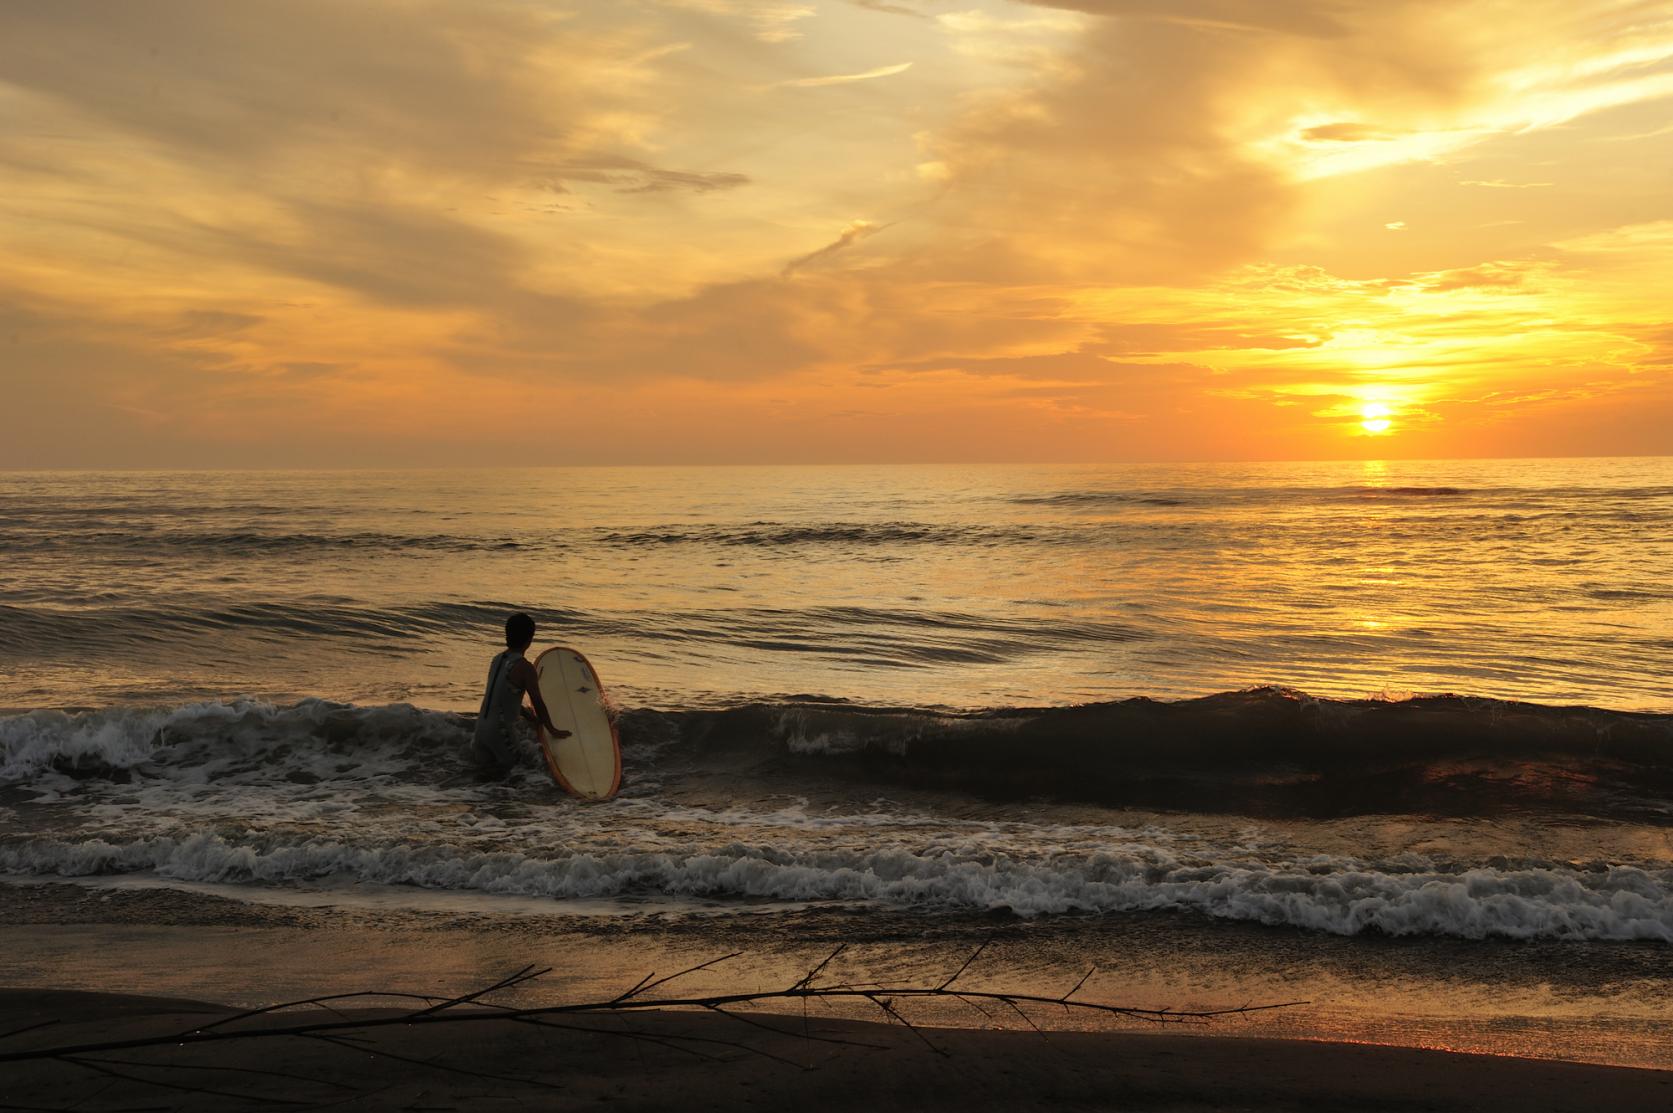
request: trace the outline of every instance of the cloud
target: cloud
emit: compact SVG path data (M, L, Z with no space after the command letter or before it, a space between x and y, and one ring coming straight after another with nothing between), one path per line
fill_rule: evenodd
M1438 293L1456 290L1509 290L1523 288L1531 277L1549 273L1549 264L1522 262L1490 262L1471 267L1435 272L1415 277L1412 285L1429 292Z
M525 249L511 239L426 208L374 203L294 201L285 206L288 219L283 226L243 224L209 231L221 251L264 269L336 287L379 302L405 306L487 306L516 286L517 274L526 263Z
M911 68L913 63L907 62L882 66L856 73L829 75L792 79L776 83L777 87L790 87L805 88L824 87L872 80L904 73Z
M160 330L137 329L22 290L0 286L0 337L9 339L4 351L7 394L28 404L0 407L0 467L100 467L143 463L194 466L239 459L249 463L276 462L294 451L296 440L308 442L323 423L323 409L275 392L270 381L257 389L229 353L202 343L200 332L156 343ZM207 311L200 323L215 324L215 311ZM304 421L311 408L313 424ZM280 451L268 454L276 441Z
M812 252L794 259L785 265L781 275L788 277L802 267L841 251L858 241L869 237L891 226L890 224L879 225L863 220L857 220L850 223L836 240Z
M805 35L798 23L817 15L817 8L811 3L784 2L780 0L655 0L661 4L676 9L687 9L710 15L730 18L745 26L753 38L761 42L776 45L801 39Z
M1632 57L1647 59L1664 47L1673 58L1673 26L1660 48L1650 23L1629 33L1614 16L1542 2L1528 8L1527 34L1511 42L1483 31L1493 23L1487 7L1398 0L1375 6L1320 0L1264 5L1196 0L1039 1L1035 6L1082 12L1084 31L1022 87L972 96L961 120L921 135L921 177L941 190L935 209L948 226L936 276L971 275L995 280L1187 283L1257 256L1306 221L1305 194L1315 180L1448 156L1477 142L1652 94L1655 86L1623 78ZM1591 70L1571 57L1575 43L1598 44Z
M554 164L538 179L542 185L557 192L565 192L565 183L578 182L608 185L621 193L654 193L680 191L707 193L736 188L749 184L751 180L747 175L735 172L674 170L654 166L637 159L621 156L595 155Z
M1087 347L1103 355L1156 355L1173 353L1215 351L1280 351L1318 347L1323 342L1321 336L1276 331L1247 323L1231 322L1218 324L1184 321L1103 324L1097 328L1097 339Z
M1300 133L1302 139L1311 142L1352 142L1383 141L1395 138L1397 133L1359 122L1345 121L1329 124L1312 126L1305 129Z
M288 377L299 379L312 379L324 377L340 379L344 371L352 366L338 362L316 361L294 361L280 364L276 370Z
M889 0L847 0L855 7L887 14L898 15L922 19L932 18L929 13L898 3L889 2Z
M1673 13L1635 0L1607 0L1580 6L1560 0L1529 0L1517 8L1518 35L1500 35L1498 7L1482 0L1439 5L1423 0L1396 0L1374 5L1321 0L1256 5L1236 0L1030 0L1039 6L1089 13L1127 36L1150 37L1162 26L1236 47L1219 72L1225 85L1245 85L1245 96L1221 122L1278 157L1296 161L1311 176L1358 172L1372 166L1436 159L1497 136L1546 128L1612 107L1640 103L1673 94ZM1376 118L1375 135L1347 121Z
M0 82L27 97L36 127L0 135L0 162L112 192L146 179L166 185L168 197L241 192L253 199L294 194L356 202L380 195L412 208L415 187L436 207L467 205L488 189L522 185L531 177L608 185L624 193L715 192L746 185L749 175L730 169L673 165L648 157L643 135L672 107L657 84L694 44L645 30L564 15L533 4L437 0L226 4L210 0L157 0L144 6L68 0L10 11L0 43ZM96 135L106 140L97 154L86 139Z
M297 0L282 6L162 0L142 6L68 1L9 11L0 45L0 97L20 125L0 132L0 289L24 299L0 324L8 375L7 460L67 460L73 452L15 412L67 429L86 422L108 460L348 460L350 444L407 461L463 444L479 459L497 402L513 390L557 411L587 414L586 452L686 460L749 452L1198 455L1332 451L1314 416L1372 384L1458 424L1473 404L1561 409L1666 368L1667 211L1653 187L1654 89L1673 64L1673 31L1653 6L1529 0L1508 38L1489 4L1073 0L1024 6L913 2L828 5L692 0L566 7L514 0ZM1645 145L1617 163L1588 133L1632 128ZM862 71L883 27L899 64ZM848 95L764 93L861 83ZM1540 189L1555 164L1565 188Z
M971 375L996 376L1028 380L1043 380L1060 386L1068 384L1122 385L1131 386L1139 382L1180 385L1187 381L1209 379L1213 373L1207 367L1177 362L1154 363L1116 361L1085 349L1036 355L1006 356L953 355L923 360L890 363L879 369L916 372L955 371Z
M1619 256L1641 256L1646 250L1664 253L1673 248L1673 218L1622 225L1558 241L1554 246L1563 251L1586 255Z
M975 99L959 122L924 138L926 161L935 163L944 188L937 205L951 232L939 274L1039 280L1100 278L1106 281L1178 281L1248 257L1282 218L1292 199L1282 175L1226 140L1223 97L1249 63L1235 43L1166 22L1122 25L1106 20L1090 25L1071 54L1031 87Z
M338 4L323 0L292 0L281 7L202 0L162 0L142 5L69 1L16 7L6 12L7 33L0 37L0 78L80 117L212 163L240 168L300 150L349 149L377 161L393 157L460 174L554 139L548 73L527 44L549 37L554 25L534 9L511 5L420 1L401 17L386 3Z
M216 337L243 332L255 327L266 319L262 316L248 313L205 309L190 309L180 313L175 322L159 330L161 335L176 337Z
M1514 182L1495 179L1491 180L1461 180L1458 185L1497 189L1532 189L1549 187L1554 183L1548 182Z
M1098 15L1181 24L1186 26L1280 33L1320 39L1338 39L1350 34L1350 24L1342 18L1349 13L1340 0L1287 0L1283 3L1248 3L1243 0L1024 0L1028 3Z

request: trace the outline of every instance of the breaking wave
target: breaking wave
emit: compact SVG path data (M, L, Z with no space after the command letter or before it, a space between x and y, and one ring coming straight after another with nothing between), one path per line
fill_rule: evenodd
M1555 707L1455 695L1386 700L1327 700L1284 689L1264 688L1181 701L1139 699L1056 708L1009 708L978 712L879 707L811 699L681 711L630 708L617 722L630 760L675 773L738 771L788 785L813 781L951 791L989 799L1028 799L1267 816L1323 816L1381 813L1472 815L1531 810L1673 822L1673 715ZM40 711L0 718L0 784L27 784L44 775L77 778L217 778L270 784L300 775L325 780L376 775L428 784L459 769L470 717L400 705L367 708L308 699L286 708L255 702L195 704L168 710L114 709L74 714Z
M677 739L686 751L710 760L778 758L781 773L816 765L822 774L1008 799L1028 798L1254 815L1319 817L1376 813L1471 815L1533 810L1673 820L1673 715L1556 707L1461 696L1437 696L1398 700L1328 700L1284 689L1262 688L1182 701L1136 699L1071 707L955 713L811 702L676 713L629 712L622 724L646 735Z
M1662 863L1627 865L1484 855L1471 860L1407 853L1381 858L1297 851L1283 839L1203 837L1156 825L1135 829L1087 820L1084 803L1284 817L1392 812L1482 814L1502 809L1629 817L1653 825L1673 825L1673 717L1438 696L1401 702L1320 700L1271 688L1170 703L1140 700L1062 708L1011 708L975 713L865 706L807 699L702 710L629 709L618 716L629 777L624 798L586 808L562 803L532 760L509 790L476 785L464 758L472 717L396 704L371 708L310 699L290 706L248 702L0 716L0 871L49 877L141 873L178 881L265 885L372 883L556 899L654 896L870 903L899 909L1031 916L1172 910L1344 934L1435 934L1467 938L1673 941L1673 872ZM720 783L725 810L681 802L677 788ZM819 793L821 808L760 804ZM968 802L982 798L1024 801L990 812Z
M124 842L32 840L0 846L0 871L67 876L144 872L179 881L254 884L348 881L557 899L658 895L731 899L874 902L893 907L951 911L1006 911L1025 916L1171 910L1342 934L1443 935L1471 938L1673 941L1673 872L1624 867L1585 869L1557 866L1449 869L1421 860L1382 863L1316 858L1300 864L1182 859L1162 849L1133 847L1028 861L961 848L922 850L899 845L876 849L803 852L739 843L685 852L548 853L475 852L455 846L242 834L201 833Z

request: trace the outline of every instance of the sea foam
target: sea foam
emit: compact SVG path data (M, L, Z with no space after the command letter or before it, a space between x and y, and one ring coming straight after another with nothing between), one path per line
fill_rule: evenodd
M0 845L0 870L15 874L75 876L145 872L180 881L273 885L296 883L371 883L557 899L658 895L728 899L872 902L889 907L951 912L1008 911L1023 916L1181 910L1227 919L1311 929L1337 934L1438 935L1468 938L1673 941L1673 872L1621 867L1581 870L1565 867L1447 870L1318 858L1303 866L1173 859L1164 852L1059 855L1046 860L917 851L905 846L801 852L740 842L687 852L483 853L446 845L243 833L202 833L128 841L32 839Z

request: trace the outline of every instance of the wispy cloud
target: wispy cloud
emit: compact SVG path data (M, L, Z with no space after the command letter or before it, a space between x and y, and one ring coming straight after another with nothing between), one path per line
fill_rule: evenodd
M690 171L652 166L640 160L619 156L595 156L587 159L578 159L552 166L548 174L538 180L541 185L554 192L567 192L566 183L590 183L610 186L620 193L654 193L684 190L696 193L706 193L736 188L750 183L750 177L740 173L724 171Z
M846 74L826 75L788 80L776 83L773 87L792 87L807 88L831 86L866 81L900 74L910 69L913 63L907 62L875 68L858 73Z
M1344 121L1310 127L1301 132L1301 139L1311 142L1348 142L1385 141L1397 138L1399 133L1356 121Z
M848 0L854 6L883 13L907 16L922 19L930 19L928 13L901 4L891 3L886 0Z
M864 220L857 220L850 223L836 240L814 251L793 260L784 267L781 275L788 277L797 270L809 264L843 250L858 241L866 238L893 225L890 224L879 225Z
M1545 188L1550 186L1554 183L1544 181L1530 182L1514 182L1505 180L1493 179L1491 180L1461 180L1459 184L1465 186L1498 189L1528 189Z

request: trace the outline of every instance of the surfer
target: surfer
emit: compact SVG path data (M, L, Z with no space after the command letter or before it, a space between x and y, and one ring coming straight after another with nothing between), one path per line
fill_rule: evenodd
M494 657L490 663L487 685L476 725L471 751L480 774L502 777L517 762L518 746L515 739L516 723L519 715L532 724L543 726L553 738L567 738L570 733L555 727L540 693L536 670L524 655L534 639L536 627L531 617L524 613L510 615L505 624L506 650ZM533 713L522 706L525 694L533 705Z

